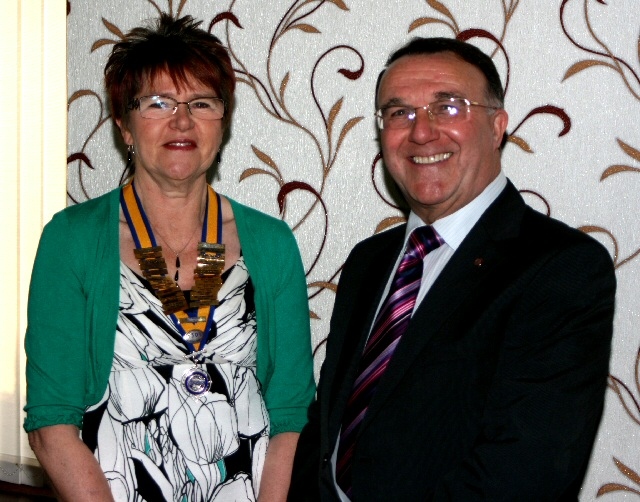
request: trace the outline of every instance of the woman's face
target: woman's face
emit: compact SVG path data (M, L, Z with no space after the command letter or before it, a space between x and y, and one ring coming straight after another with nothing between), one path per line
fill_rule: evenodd
M223 133L222 120L208 120L192 116L186 104L180 104L174 114L166 118L156 119L143 118L138 110L131 110L127 122L118 121L126 145L134 145L136 174L151 176L157 182L163 184L167 182L173 184L192 181L204 175L213 162L221 144ZM187 102L199 97L214 97L218 95L213 89L194 80L190 85L184 85L179 92L168 73L160 73L152 82L146 81L136 97L159 95L169 97L181 102Z

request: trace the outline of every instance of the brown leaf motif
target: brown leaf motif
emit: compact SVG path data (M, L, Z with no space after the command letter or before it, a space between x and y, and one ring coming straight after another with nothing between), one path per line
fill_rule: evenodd
M102 18L102 21L104 25L112 34L116 35L119 39L124 39L124 35L120 29L114 24L110 22L104 18Z
M181 12L185 5L187 1L188 0L180 0L180 3L178 7L176 17L179 17Z
M610 176L623 172L640 172L640 168L636 168L631 166L625 165L611 165L605 170L601 176L600 181L602 181Z
M280 172L276 164L270 156L259 149L253 145L250 145L255 155L264 163L273 169L277 172L280 173Z
M515 144L519 147L524 151L528 153L533 153L533 151L527 142L522 138L518 136L512 134L508 136L507 141Z
M640 486L640 476L634 471L619 460L614 457L614 461L617 467L620 471L623 474L632 481Z
M596 496L599 497L606 494L618 491L631 492L640 495L640 490L620 483L607 483L599 488ZM640 477L637 473L615 457L613 457L614 463L620 472L631 481L640 486Z
M290 75L288 71L283 78L280 85L279 91L279 95L281 100L284 101L284 94L289 81Z
M437 11L450 18L450 19L454 19L451 13L447 7L442 3L437 0L427 0L428 5Z
M378 224L374 232L376 234L381 232L395 225L402 224L406 222L406 218L398 216L390 217L385 218L380 222Z
M608 386L617 396L621 404L634 423L640 425L640 405L633 393L627 386L627 385L615 376L609 376L608 382Z
M621 140L617 138L617 141L622 150L629 156L633 158L634 160L639 161L640 161L640 150L637 149L632 147Z
M596 66L603 66L608 67L618 72L618 68L613 65L602 61L594 60L583 60L573 64L566 72L562 80L562 82L574 75L586 69Z
M606 494L618 491L622 491L631 492L640 495L640 491L636 490L624 485L616 483L608 483L600 487L595 497L599 497Z
M337 143L337 148L339 149L343 141L350 130L365 117L359 116L358 117L354 117L348 120L342 129Z
M105 46L106 45L113 45L118 42L114 41L116 40L104 39L100 39L93 43L91 47L90 52L93 52L101 47Z
M410 32L422 26L429 24L442 24L449 25L445 21L438 19L430 17L423 17L413 21L410 25L408 32Z
M273 173L264 169L256 168L248 168L242 172L239 178L239 181L242 181L252 176L259 174L263 174L268 175L276 179L282 184L278 177Z
M349 9L345 3L341 0L330 0L328 1L332 3L335 5L339 8L345 11L349 11Z
M102 112L103 106L101 98L94 91L87 89L82 89L77 91L72 94L68 101L67 110L69 110L70 106L77 100L83 97L88 96L94 96L100 104L101 114L102 117Z
M607 178L613 175L623 172L640 172L640 168L633 167L628 165L618 164L609 166L601 175L600 182ZM617 142L620 147L628 156L637 161L640 161L640 150L632 147L623 141L617 138Z
M342 106L343 98L340 98L332 107L329 114L328 121L328 128L329 138L331 138L331 132L333 128L333 124Z
M298 23L300 24L293 25L289 27L287 31L291 29L297 29L302 31L306 33L312 33L317 34L322 33L318 29L311 25L306 23Z

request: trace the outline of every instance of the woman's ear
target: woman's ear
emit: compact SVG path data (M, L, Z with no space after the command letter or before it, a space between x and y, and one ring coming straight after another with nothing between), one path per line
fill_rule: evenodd
M130 131L125 122L121 119L116 119L115 122L119 129L123 138L125 145L133 145L134 141L133 140L133 136Z

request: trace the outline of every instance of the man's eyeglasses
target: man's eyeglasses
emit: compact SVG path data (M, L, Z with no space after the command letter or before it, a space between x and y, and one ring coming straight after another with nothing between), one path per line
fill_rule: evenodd
M176 113L179 104L185 104L192 116L206 120L219 120L224 116L225 108L224 100L216 97L199 97L187 102L181 102L169 97L158 95L150 95L132 99L128 107L131 110L138 109L142 118L155 119L160 119L167 118Z
M464 121L467 117L471 106L476 106L491 109L499 109L499 107L489 106L485 105L462 98L446 98L437 100L424 106L415 107L398 105L386 106L377 110L375 114L379 129L397 129L408 128L415 122L417 110L422 109L426 110L430 119L439 124L450 124Z

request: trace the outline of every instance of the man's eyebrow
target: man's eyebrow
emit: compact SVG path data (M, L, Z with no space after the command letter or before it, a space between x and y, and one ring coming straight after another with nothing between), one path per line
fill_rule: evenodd
M394 106L407 106L407 103L401 98L399 98L395 97L397 98L392 98L388 100L382 105L381 104L380 108L386 108Z
M464 96L458 92L452 91L440 91L435 93L435 96L436 100L454 98L464 98Z
M434 94L434 101L445 99L456 98L466 99L464 95L458 92L454 91L439 91ZM395 97L388 100L379 107L382 108L386 108L396 106L414 106L408 104L403 98ZM424 106L422 105L416 105L419 106ZM427 103L423 104L426 105Z

